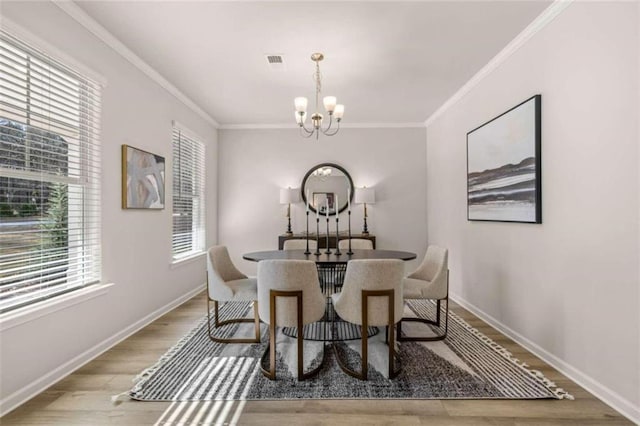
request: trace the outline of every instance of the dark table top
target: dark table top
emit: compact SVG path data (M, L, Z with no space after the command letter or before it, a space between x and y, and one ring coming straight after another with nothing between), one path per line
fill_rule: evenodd
M416 259L416 253L400 251L380 250L353 250L353 255L346 255L347 250L342 250L339 256L335 255L335 249L328 255L324 253L324 249L321 249L321 255L310 254L306 256L301 248L300 250L282 250L262 251L244 254L243 259L251 261L271 260L278 259L309 260L322 264L346 264L349 260L372 259L398 259L406 261Z

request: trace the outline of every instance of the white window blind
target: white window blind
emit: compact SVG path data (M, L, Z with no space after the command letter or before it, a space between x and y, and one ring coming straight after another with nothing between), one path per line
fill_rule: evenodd
M179 126L174 125L173 132L173 225L172 252L173 260L177 261L205 251L205 149L204 144Z
M75 290L100 280L100 153L99 140L100 86L5 32L0 30L0 312L4 312Z

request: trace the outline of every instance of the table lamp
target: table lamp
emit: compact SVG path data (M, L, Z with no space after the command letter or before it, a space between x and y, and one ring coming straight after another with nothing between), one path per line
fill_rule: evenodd
M375 192L374 188L361 187L363 188L355 188L355 203L360 204L364 204L364 223L362 235L369 235L367 223L367 204L375 204Z
M290 207L292 203L300 202L300 195L298 189L286 188L280 188L280 204L287 204L287 220L288 218L287 230L285 234L289 236L293 235L291 228L291 214Z

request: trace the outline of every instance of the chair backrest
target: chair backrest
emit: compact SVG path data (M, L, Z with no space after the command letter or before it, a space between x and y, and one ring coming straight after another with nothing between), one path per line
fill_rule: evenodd
M303 294L303 323L307 324L320 320L324 314L326 302L320 288L317 269L315 262L304 260L263 260L258 263L257 273L258 285L258 307L260 319L270 325L270 290L291 291L301 290ZM276 324L280 326L293 327L297 326L297 303L295 297L277 297L276 302Z
M402 281L404 273L404 265L402 261L397 259L369 259L367 260L352 260L348 262L342 292L337 303L336 309L340 311L340 316L347 321L357 324L362 324L362 290L394 290L394 323L400 321L403 315L404 304L402 288ZM388 324L388 297L369 297L368 308L368 324L372 326L383 326Z
M431 282L428 289L429 295L436 295L438 299L446 297L448 290L447 286L448 280L448 250L444 248L432 245L427 248L424 259L416 271L407 277Z
M373 250L373 243L371 240L359 238L351 238L351 248L354 249ZM349 239L341 239L339 242L339 247L341 250L349 248Z
M306 249L306 245L307 243L306 239L290 239L284 241L283 248L285 250ZM317 247L317 240L309 238L309 249L314 251Z
M208 251L207 262L207 281L209 297L214 300L230 300L233 296L233 292L226 284L227 281L248 278L235 267L230 257L226 246L212 246Z

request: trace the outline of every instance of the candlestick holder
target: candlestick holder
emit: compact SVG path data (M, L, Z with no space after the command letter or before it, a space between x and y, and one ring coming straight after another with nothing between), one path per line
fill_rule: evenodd
M309 248L309 212L307 209L306 214L306 249L304 253L306 255L307 255L311 254Z
M321 253L319 249L319 217L316 217L316 249L314 253L318 257Z
M329 218L327 215L326 222L327 226L326 243L326 249L324 253L327 254L331 254L329 239Z
M349 209L348 214L348 233L349 245L347 254L349 255L353 255L351 243L352 238L351 235L351 212Z
M362 235L367 236L369 235L368 227L367 222L367 216L368 218L367 209L367 205L368 204L364 203L364 224L363 228Z
M335 255L339 256L340 255L343 253L340 251L339 236L339 218L337 214L336 215L336 248Z

